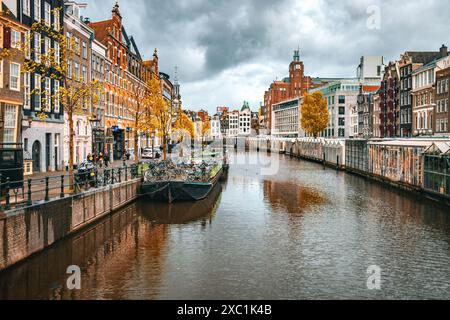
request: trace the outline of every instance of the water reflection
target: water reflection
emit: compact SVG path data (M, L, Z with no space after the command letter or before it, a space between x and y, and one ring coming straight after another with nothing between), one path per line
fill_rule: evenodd
M312 207L322 205L327 201L324 194L323 196L319 191L290 182L284 182L265 180L264 183L264 194L267 199L273 208L277 210L281 208L293 215L298 215Z
M63 241L43 254L34 257L23 264L0 275L0 298L109 299L391 299L450 299L450 217L448 209L411 194L393 189L357 176L326 169L319 165L282 156L278 160L281 168L275 176L262 176L258 161L263 155L236 153L237 162L230 168L229 179L218 187L207 201L191 204L176 204L169 206L141 201L99 223L79 236ZM65 270L69 264L78 264L83 268L82 291L69 292L65 288ZM367 291L367 267L374 264L382 268L382 291ZM273 159L273 155L264 160Z
M137 204L133 204L127 208L105 219L78 235L64 240L40 254L33 256L24 263L0 274L0 299L125 299L141 297L142 290L136 296L132 293L143 285L147 288L158 288L161 279L162 261L167 240L167 227L163 225L154 225L140 218ZM69 291L66 287L67 276L66 271L69 265L81 266L82 274L82 290ZM131 290L127 291L130 285L127 275L133 274L134 279L136 275L136 261L145 259L151 267L152 272L133 284L137 285ZM155 297L150 290L148 298Z
M156 224L170 224L174 225L179 224L186 224L201 219L212 219L216 213L220 202L220 198L222 190L222 184L218 183L213 189L208 197L202 201L192 202L185 202L169 204L160 202L154 202L150 200L143 199L138 203L140 212L141 212L143 217Z

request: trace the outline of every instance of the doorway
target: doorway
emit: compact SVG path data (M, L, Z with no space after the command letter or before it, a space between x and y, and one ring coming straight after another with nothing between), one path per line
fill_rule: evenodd
M46 161L46 172L49 172L51 169L51 133L46 133L46 145L45 149Z
M33 143L32 150L33 169L34 172L40 172L41 170L41 144L38 140Z

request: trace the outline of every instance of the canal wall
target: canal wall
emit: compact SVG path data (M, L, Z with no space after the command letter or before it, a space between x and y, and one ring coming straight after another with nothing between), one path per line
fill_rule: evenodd
M139 196L138 192L141 180L136 179L125 182L57 200L35 205L22 209L7 211L0 216L0 270L5 269L51 246L61 239L77 232L135 200Z
M374 139L370 140L360 139L341 139L307 138L295 139L277 138L267 139L249 138L247 143L250 150L284 153L290 156L322 164L328 167L359 175L391 187L414 193L437 202L450 206L450 196L429 190L424 185L425 176L423 155L426 149L433 144L433 140L420 139L390 140Z

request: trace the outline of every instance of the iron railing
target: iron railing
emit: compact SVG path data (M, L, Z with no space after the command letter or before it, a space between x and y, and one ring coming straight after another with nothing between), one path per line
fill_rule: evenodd
M22 181L12 183L8 177L4 183L0 183L0 211L4 211L31 206L35 204L48 202L48 201L78 194L95 189L130 181L142 177L143 173L143 166L140 164L107 169L97 169L90 172L82 173L75 173L71 176L69 175L49 176L41 178L29 179ZM18 182L22 187L14 187Z

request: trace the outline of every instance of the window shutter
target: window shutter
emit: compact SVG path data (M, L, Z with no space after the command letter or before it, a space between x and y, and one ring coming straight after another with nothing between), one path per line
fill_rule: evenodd
M4 27L4 34L3 41L4 41L3 45L5 49L10 49L11 47L11 28L9 27Z

